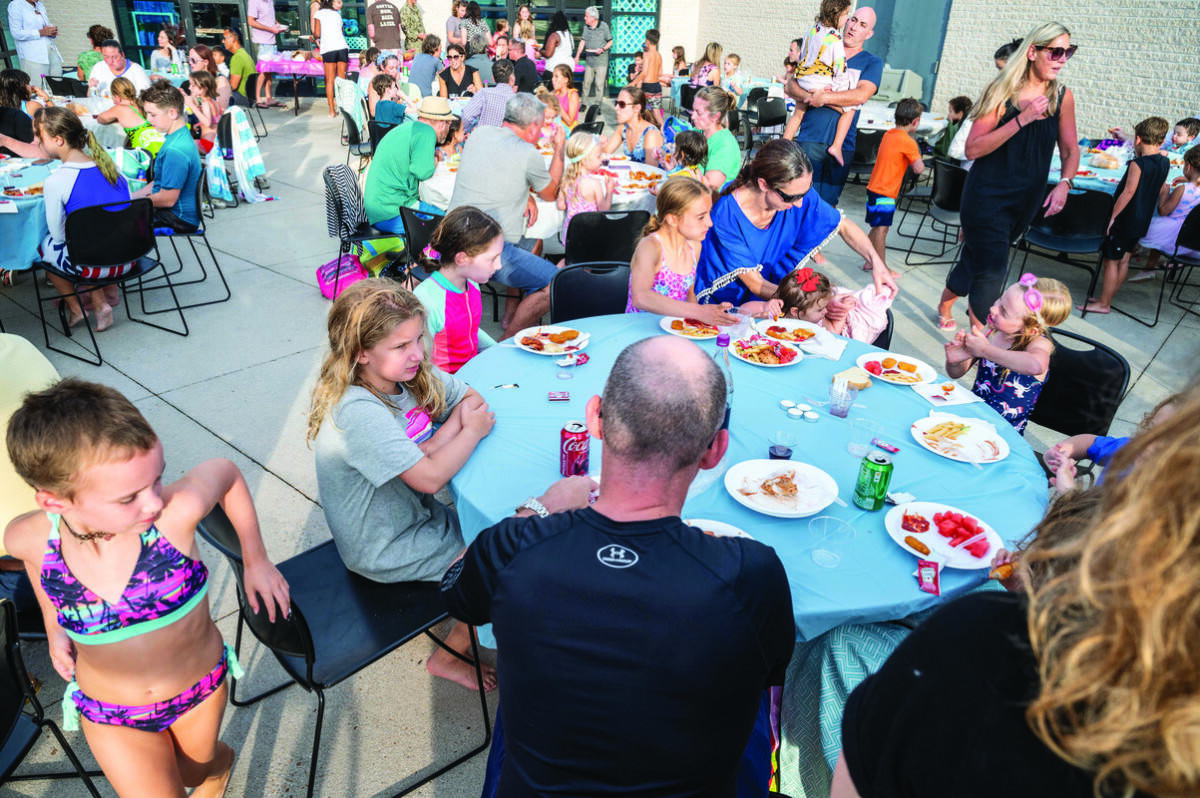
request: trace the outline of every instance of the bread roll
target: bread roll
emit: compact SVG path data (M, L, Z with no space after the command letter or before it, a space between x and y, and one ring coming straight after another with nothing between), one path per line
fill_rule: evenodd
M841 378L845 378L849 386L860 391L870 387L872 382L870 374L864 369L858 366L854 366L836 374L832 377L834 382Z

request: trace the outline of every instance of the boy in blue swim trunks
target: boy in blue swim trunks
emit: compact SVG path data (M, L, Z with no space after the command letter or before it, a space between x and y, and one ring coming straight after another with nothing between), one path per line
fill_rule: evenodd
M925 167L917 144L913 136L921 117L922 107L917 99L908 98L900 101L895 110L895 127L883 136L873 170L867 188L866 222L871 227L868 236L881 259L886 261L886 238L893 219L896 203L906 172L910 167L915 175L920 175Z

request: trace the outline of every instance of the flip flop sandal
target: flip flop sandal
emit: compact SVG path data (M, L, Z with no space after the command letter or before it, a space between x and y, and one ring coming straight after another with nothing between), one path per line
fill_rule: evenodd
M938 321L938 325L940 330L948 332L953 331L958 328L957 322L951 317L945 317L939 316Z

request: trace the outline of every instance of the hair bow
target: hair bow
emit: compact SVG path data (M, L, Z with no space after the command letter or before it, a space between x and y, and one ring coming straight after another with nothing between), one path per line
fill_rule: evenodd
M437 250L433 249L432 245L426 245L422 251L426 257L434 261L440 261L440 254Z
M817 290L819 285L818 277L812 268L806 267L796 272L796 279L802 291L806 293L812 292Z

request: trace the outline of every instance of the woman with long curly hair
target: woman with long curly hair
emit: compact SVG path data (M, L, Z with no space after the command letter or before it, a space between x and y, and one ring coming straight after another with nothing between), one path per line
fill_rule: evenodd
M948 603L905 640L879 672L867 679L848 699L843 722L843 754L834 776L833 797L895 795L1049 798L1150 796L1178 798L1200 795L1200 602L1200 498L1193 483L1200 468L1200 392L1191 391L1172 418L1139 433L1112 461L1105 484L1083 494L1069 493L1057 502L1021 556L1025 593L976 592Z
M362 279L339 294L328 316L329 349L313 392L308 419L307 443L314 446L318 487L326 520L346 568L378 582L437 581L465 547L457 515L435 498L492 428L495 416L475 390L431 364L426 310L415 295L388 279ZM476 687L474 668L439 648L426 663L429 672L471 688ZM456 625L445 642L456 651L467 652L470 642L467 626ZM485 664L485 685L495 686L495 671Z

